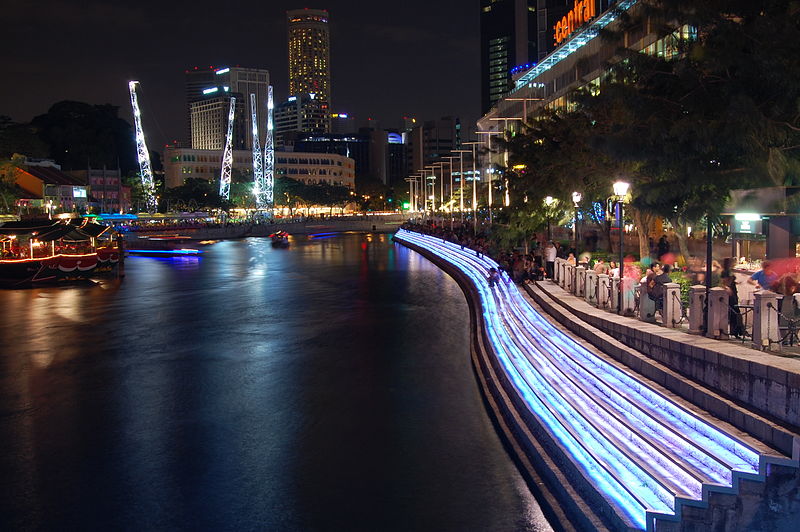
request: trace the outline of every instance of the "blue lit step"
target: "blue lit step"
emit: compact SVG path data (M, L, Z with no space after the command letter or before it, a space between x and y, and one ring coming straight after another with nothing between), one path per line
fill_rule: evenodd
M607 500L642 528L647 520L647 509L664 515L664 485L672 485L672 508L676 500L697 499L697 481L702 478L704 486L731 485L733 468L739 474L757 476L760 470L759 453L718 430L576 343L535 311L514 286L501 285L495 290L488 289L485 277L489 267L496 267L495 263L435 238L400 232L399 236L425 248L451 262L472 279L481 296L490 340L510 378L532 410L561 442ZM609 445L619 451L602 454L599 459L587 451L587 441L596 445ZM635 465L648 456L655 460L657 467ZM648 494L633 496L632 492L639 493L642 484L647 487ZM572 415L569 410L583 410L586 416ZM593 432L587 440L581 441L587 433L580 428ZM626 441L626 431L635 442ZM631 460L619 455L629 453Z

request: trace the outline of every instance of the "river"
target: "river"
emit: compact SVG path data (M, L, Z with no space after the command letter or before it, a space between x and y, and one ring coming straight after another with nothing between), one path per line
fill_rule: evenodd
M296 238L289 249L273 249L265 238L225 241L206 247L202 258L127 258L127 278L79 286L0 291L0 530L195 530L548 531L549 525L502 445L487 414L470 364L467 305L456 283L421 256L391 242L389 235L347 234L316 239Z

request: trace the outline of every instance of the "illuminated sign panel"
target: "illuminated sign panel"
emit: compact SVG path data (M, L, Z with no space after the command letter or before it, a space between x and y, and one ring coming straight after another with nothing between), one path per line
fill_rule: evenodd
M81 187L73 187L73 197L76 198L85 198L87 197L87 193L85 188Z
M558 45L582 25L588 22L596 16L596 0L575 0L573 8L553 27L555 31L554 36L555 44Z

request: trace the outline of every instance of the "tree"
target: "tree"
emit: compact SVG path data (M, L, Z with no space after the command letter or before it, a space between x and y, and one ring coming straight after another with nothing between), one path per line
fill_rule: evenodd
M6 213L12 213L17 200L20 199L19 189L16 185L17 176L20 171L20 167L24 162L24 157L18 154L14 154L11 158L0 162L0 205Z
M38 158L44 158L48 156L49 152L47 145L38 137L35 129L29 124L20 124L12 122L10 118L6 116L0 116L0 159L10 158L14 154L22 154L29 157Z
M132 127L128 122L118 117L119 108L110 104L96 105L81 102L63 101L55 104L45 114L35 117L31 123L38 133L40 139L49 146L49 156L66 170L84 169L89 165L96 167L106 166L112 168L119 166L124 175L137 170L135 138Z

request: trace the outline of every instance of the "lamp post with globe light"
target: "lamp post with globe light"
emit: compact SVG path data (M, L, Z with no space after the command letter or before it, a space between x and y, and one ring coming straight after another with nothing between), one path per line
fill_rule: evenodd
M629 190L630 184L623 181L616 181L613 185L615 213L619 235L619 274L620 280L619 284L618 313L623 314L623 307L622 303L623 299L624 279L624 239L623 216L623 204Z

